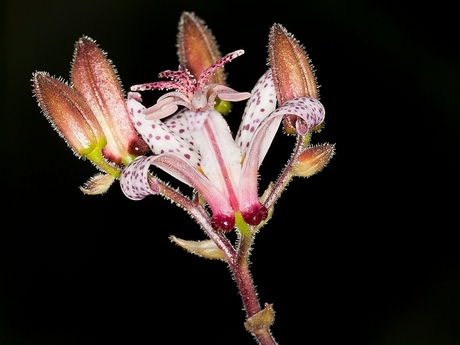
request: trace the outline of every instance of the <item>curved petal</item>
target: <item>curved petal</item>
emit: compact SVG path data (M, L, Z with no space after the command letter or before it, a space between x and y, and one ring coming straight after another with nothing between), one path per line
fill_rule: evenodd
M158 181L153 178L149 177L148 172L150 165L149 161L151 157L139 156L123 170L120 179L120 185L123 192L130 200L140 200L149 195L153 195L158 194L160 190Z
M302 121L297 121L302 127L299 134L308 132L323 121L325 112L322 104L317 99L311 98L303 97L288 101L274 111L259 124L255 129L247 150L241 173L243 177L240 182L238 189L239 206L246 212L245 221L252 220L256 223L261 218L266 217L267 210L259 203L257 185L258 169L275 135L281 121L284 115L290 115L297 116Z
M308 132L313 128L319 125L324 119L325 111L323 106L318 100L313 98L301 97L286 102L280 107L275 110L267 117L263 120L255 130L255 132L248 144L247 157L244 162L241 175L246 176L256 174L259 167L273 139L277 129L284 115L290 115L297 116L303 121L297 121L302 123L304 134ZM244 182L240 184L240 190L245 189ZM252 181L245 178L244 181Z
M208 204L213 214L213 223L219 228L226 230L230 230L234 225L234 212L226 196L213 185L208 179L186 160L175 153L166 153L156 156L142 156L135 159L129 166L124 169L120 178L120 183L122 190L127 197L133 200L140 200L149 195L154 195L160 193L160 187L158 181L149 174L149 167L153 165L161 169L182 182L196 189L201 194Z
M315 127L322 123L324 121L325 113L324 107L318 99L307 97L298 97L300 98L293 99L286 102L280 107L273 112L270 116L278 116L291 115L298 116L302 121L296 121L296 127L298 134L305 135Z
M251 93L251 97L247 103L243 116L241 124L236 136L235 140L242 153L243 157L246 155L256 130L264 119L269 116L276 106L276 91L274 86L272 74L269 69L257 82ZM264 151L262 157L265 156L273 137L266 139L268 144ZM263 159L263 157L259 158L259 165Z

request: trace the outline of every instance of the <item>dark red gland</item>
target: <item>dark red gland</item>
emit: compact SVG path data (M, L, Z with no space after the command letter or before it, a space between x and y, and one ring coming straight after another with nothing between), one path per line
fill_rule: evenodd
M247 224L255 226L260 224L262 221L266 219L268 215L268 211L266 207L263 205L258 204L260 205L254 205L242 213L243 218Z

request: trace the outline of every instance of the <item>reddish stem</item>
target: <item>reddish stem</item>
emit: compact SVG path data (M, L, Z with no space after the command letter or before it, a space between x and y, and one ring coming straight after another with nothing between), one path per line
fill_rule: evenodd
M241 236L237 254L237 261L229 264L229 265L236 282L246 313L247 319L262 311L257 292L249 268L249 260L250 248L253 238L252 234L249 236ZM251 332L260 345L277 345L268 327L263 329L259 329L257 333Z

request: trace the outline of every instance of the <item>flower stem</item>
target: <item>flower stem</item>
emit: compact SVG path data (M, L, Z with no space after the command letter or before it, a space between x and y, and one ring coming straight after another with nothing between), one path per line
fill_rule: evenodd
M248 320L258 313L262 311L256 289L249 268L249 260L250 250L254 237L254 231L240 231L240 236L237 251L236 261L229 261L229 266L234 277L241 297L246 314ZM260 345L277 345L269 329L269 324L266 327L258 328L257 331L250 331ZM237 219L237 225L239 223Z

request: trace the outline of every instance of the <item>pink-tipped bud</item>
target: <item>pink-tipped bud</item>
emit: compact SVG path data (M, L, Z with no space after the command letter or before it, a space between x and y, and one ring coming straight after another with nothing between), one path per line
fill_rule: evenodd
M307 148L299 157L297 161L293 167L292 173L296 176L305 177L309 177L317 173L323 169L330 160L334 154L335 150L335 145L331 144L323 144Z
M319 95L315 76L309 59L304 49L294 37L284 27L279 24L275 24L270 28L269 41L269 62L272 72L277 95L278 103L283 104L289 100L300 97L305 97L318 98ZM284 118L285 131L289 134L296 133L295 121L297 121L298 117L286 115Z
M136 156L148 152L148 147L143 140L139 138L133 126L128 112L121 85L115 70L111 63L106 57L106 55L90 37L82 37L76 42L73 62L71 72L71 79L75 88L83 97L91 109L98 121L107 139L107 144L103 151L105 158L117 164L129 164Z
M106 145L106 139L100 126L91 110L80 95L72 88L62 81L52 77L47 72L37 72L33 74L33 83L34 93L37 99L39 105L46 117L57 131L78 156L85 158L91 157L94 151L100 150Z

